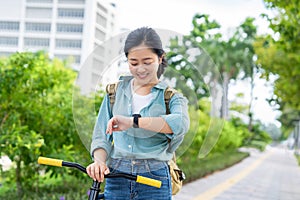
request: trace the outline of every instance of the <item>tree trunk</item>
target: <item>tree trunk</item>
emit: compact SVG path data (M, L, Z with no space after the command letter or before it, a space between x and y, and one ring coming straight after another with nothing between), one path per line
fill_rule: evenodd
M217 79L213 79L210 84L210 88L211 102L211 107L210 116L213 117L220 117L220 113L222 97L222 90L219 84Z
M21 178L21 161L18 157L18 160L16 162L16 181L17 193L19 197L22 197L23 193L22 183Z
M252 104L253 100L252 97L253 99L252 95L254 94L251 94L249 106L249 110L248 114L249 120L248 125L248 129L251 133L252 129L252 125L253 127L252 123L253 125L253 114L251 110L252 110ZM253 90L251 85L251 93L253 93L252 90Z
M254 84L254 75L255 77L254 71L252 66L251 70L250 81L250 98L249 107L248 114L249 118L248 129L251 133L252 130L253 116L252 109L254 97L253 98Z
M229 111L228 106L228 91L229 77L227 73L225 72L223 72L223 82L222 80L223 90L222 102L221 109L221 118L226 119L224 120L228 119L229 114L228 109Z

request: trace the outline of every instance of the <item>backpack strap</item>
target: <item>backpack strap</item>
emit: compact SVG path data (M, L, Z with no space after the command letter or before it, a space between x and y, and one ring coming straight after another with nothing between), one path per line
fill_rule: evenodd
M108 84L106 87L106 91L109 96L110 106L111 113L112 113L112 109L115 102L116 91L118 86L118 83L120 82L115 82L117 83Z
M109 96L110 105L111 111L112 113L113 104L114 106L115 100L116 92L118 85L119 82L115 82L117 83L108 84L106 87L106 91ZM170 112L169 103L172 97L176 92L177 94L177 90L174 89L170 87L167 87L164 93L164 98L166 109L166 114L170 114Z
M176 93L178 92L174 89L170 87L167 87L164 93L164 97L166 108L166 113L167 115L171 113L170 112L169 103L172 97L175 93Z

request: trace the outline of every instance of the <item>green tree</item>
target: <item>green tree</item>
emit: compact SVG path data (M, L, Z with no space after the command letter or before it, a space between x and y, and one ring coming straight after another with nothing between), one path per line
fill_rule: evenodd
M239 74L243 71L244 77L242 78L251 77L253 73L253 62L254 52L252 44L256 36L256 27L253 18L247 18L240 26L236 28L232 36L228 38L224 38L219 29L221 26L215 20L211 20L208 15L196 14L193 19L193 29L189 35L182 38L183 39L175 38L171 43L170 48L171 52L169 55L171 67L180 71L180 74L185 77L180 79L184 81L193 80L193 88L199 99L210 94L212 98L212 101L215 101L219 88L221 88L223 94L222 107L219 116L226 118L228 117L228 86L231 79L236 79ZM218 116L215 106L217 104L213 102L212 112L212 116ZM199 73L197 69L199 70L201 75L209 80L206 85L204 81L199 79ZM190 66L196 66L196 69ZM222 87L217 87L221 85Z
M73 84L75 80L76 73L70 69L65 67L61 61L57 60L50 60L45 53L41 52L33 53L25 53L12 54L8 59L1 59L0 64L0 151L1 155L7 155L16 165L14 179L19 195L21 195L25 187L33 187L38 188L38 175L39 167L37 164L37 158L41 155L71 160L87 160L88 156L87 152L82 145L75 128L73 120L72 107L72 100Z
M300 2L296 0L291 0L287 1L281 0L265 0L266 7L271 10L275 10L277 14L273 17L263 14L269 22L269 26L273 31L273 33L260 38L256 43L255 50L258 56L258 62L264 70L264 75L268 78L272 75L276 75L277 77L274 84L274 96L270 101L271 105L279 104L282 112L280 119L285 128L291 129L294 125L292 120L299 118L300 114L300 101L299 103L300 80L300 14L299 10L300 6Z

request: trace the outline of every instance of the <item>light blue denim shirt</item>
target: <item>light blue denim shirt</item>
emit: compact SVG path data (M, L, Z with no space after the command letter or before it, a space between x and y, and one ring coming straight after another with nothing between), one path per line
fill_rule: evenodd
M164 97L164 92L167 87L166 83L160 82L151 89L151 93L153 96L152 101L140 111L142 117L163 117L174 133L172 134L166 134L150 131L140 128L129 128L128 130L115 132L111 135L106 134L106 129L109 119L114 115L132 116L132 93L130 81L133 77L127 77L119 82L112 111L113 115L111 115L111 109L108 95L106 95L101 105L94 129L91 147L91 155L97 149L101 148L105 150L110 158L120 158L145 159L154 159L163 161L167 161L171 159L175 150L176 150L183 140L184 136L187 132L190 124L188 112L188 101L182 94L176 93L171 99L169 105L171 114L166 115L166 111Z

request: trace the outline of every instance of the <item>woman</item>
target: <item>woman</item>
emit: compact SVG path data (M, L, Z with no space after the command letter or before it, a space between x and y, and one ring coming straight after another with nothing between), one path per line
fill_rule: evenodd
M159 35L153 29L146 27L142 27L131 32L126 38L124 50L126 56L128 60L129 68L132 77L127 77L120 81L116 90L115 103L111 109L108 94L104 99L100 108L96 124L94 130L91 148L91 153L95 161L87 167L87 171L90 177L101 182L104 182L104 174L116 172L122 172L154 178L162 181L162 188L156 188L140 184L130 180L124 179L107 179L104 194L106 199L145 199L166 200L172 198L172 190L169 170L167 162L172 158L173 153L183 140L184 134L188 131L189 125L189 120L187 108L187 99L177 92L170 100L169 106L171 114L166 115L166 111L164 99L164 92L167 87L167 85L159 80L167 64Z

